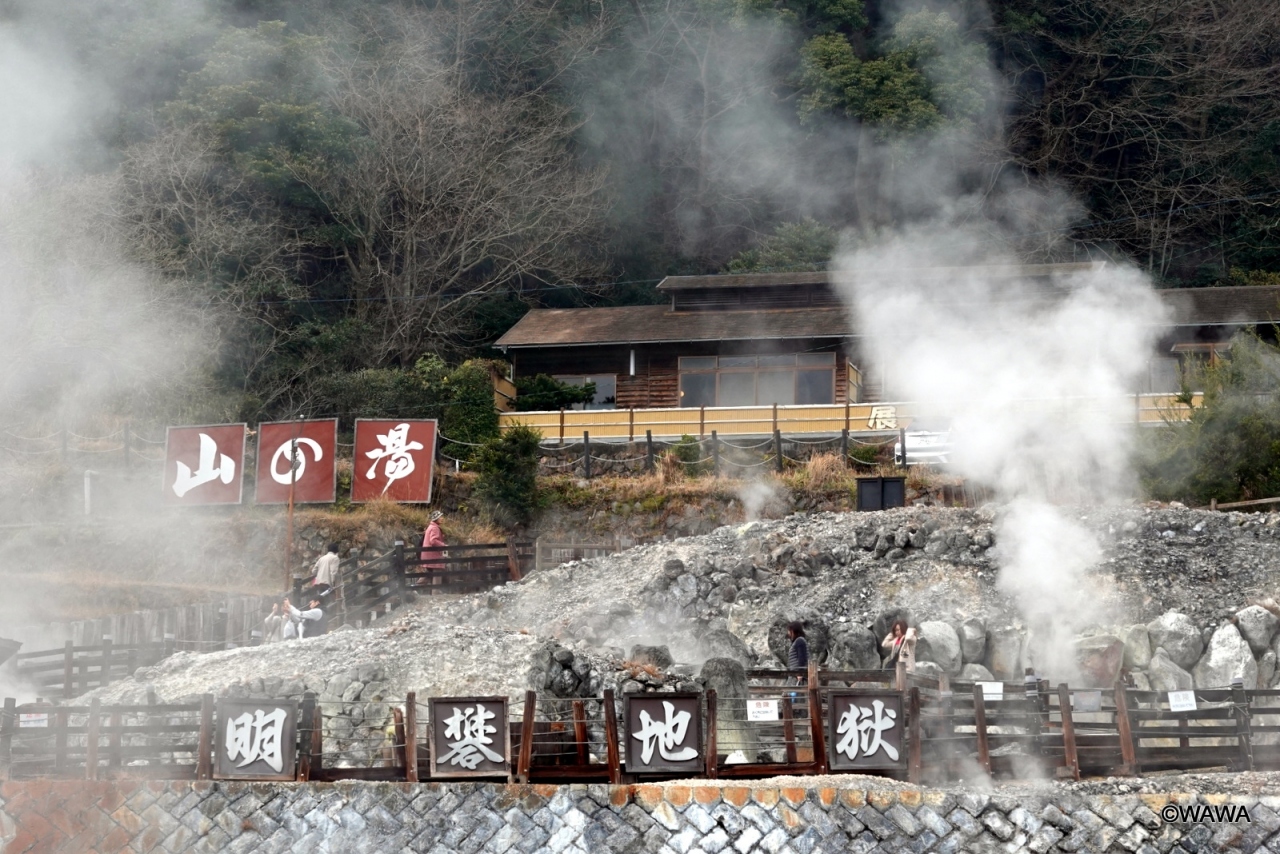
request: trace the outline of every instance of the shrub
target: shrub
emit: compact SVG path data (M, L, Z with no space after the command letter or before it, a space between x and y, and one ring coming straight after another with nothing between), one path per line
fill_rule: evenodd
M538 506L537 471L542 433L526 425L515 425L498 436L487 439L475 451L469 466L478 473L474 494L484 509L495 523L507 528L527 524L532 518Z
M493 362L485 360L472 360L462 364L443 379L446 401L440 430L449 438L459 443L479 444L499 435L499 416L495 406L492 374L495 369ZM467 445L448 443L443 449L448 456L465 461L470 460L477 449Z
M595 383L587 383L581 386L573 386L559 381L545 374L539 374L533 377L526 377L516 380L517 393L515 403L515 411L541 411L556 410L590 402L595 396Z
M671 446L675 456L683 466L686 474L695 476L704 470L706 463L701 461L703 456L701 441L688 434L683 434L680 441Z

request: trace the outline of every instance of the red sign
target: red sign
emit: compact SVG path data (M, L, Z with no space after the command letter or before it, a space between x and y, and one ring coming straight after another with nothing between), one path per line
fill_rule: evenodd
M294 503L333 503L336 499L336 445L337 419L325 420L266 423L259 425L255 501L259 504L289 503L291 488Z
M431 498L433 465L437 433L435 420L406 421L357 419L355 429L352 487L352 502L363 502L383 498L402 503L429 503Z
M247 425L241 423L198 427L169 427L167 431L163 492L166 503L185 505L224 504L241 504Z

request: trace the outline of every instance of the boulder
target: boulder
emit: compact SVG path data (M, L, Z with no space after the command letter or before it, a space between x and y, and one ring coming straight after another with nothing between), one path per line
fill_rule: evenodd
M962 658L965 663L980 663L985 659L987 630L984 621L976 618L970 618L963 621L958 632L961 645Z
M947 674L940 665L931 661L921 661L917 660L914 672L922 676L933 678L940 678Z
M924 621L917 629L918 639L916 649L916 661L927 661L936 663L949 675L959 674L962 664L960 639L955 629L947 623L940 621Z
M1181 690L1189 690L1194 687L1192 675L1176 664L1162 647L1156 647L1146 671L1151 690L1163 692Z
M972 663L968 663L963 666L957 678L962 681L968 681L972 682L981 681L995 681L993 674L985 667L980 664Z
M1146 625L1142 624L1128 626L1121 630L1120 638L1124 643L1124 666L1132 670L1144 668L1150 663L1152 651L1149 633Z
M1277 668L1277 656L1274 650L1268 649L1258 660L1258 676L1257 685L1258 689L1268 689L1274 679Z
M878 670L881 666L881 659L878 641L870 629L856 624L843 623L833 626L830 640L831 650L830 655L833 667L850 670Z
M1169 611L1149 623L1147 627L1152 648L1160 647L1164 649L1169 659L1183 669L1192 668L1199 659L1204 650L1204 642L1199 631L1188 616L1173 611Z
M1258 605L1250 605L1235 614L1235 623L1240 633L1249 645L1255 656L1261 655L1268 649L1280 626L1280 619L1270 611Z
M716 723L717 751L727 753L740 749L747 757L755 757L759 749L754 729L747 724L747 705L748 687L746 671L742 664L730 658L709 658L702 666L698 678L705 688L715 690L717 695Z
M986 667L1000 680L1020 680L1023 675L1023 649L1025 641L1025 631L1013 627L989 629L986 646Z
M1109 688L1115 684L1124 660L1126 645L1120 638L1113 635L1099 635L1076 640L1075 645L1075 660L1080 673L1082 687L1091 688Z
M673 658L667 645L657 646L633 645L628 659L634 664L648 664L660 668L669 667L673 662Z
M1246 688L1257 684L1258 667L1249 644L1234 624L1226 623L1211 636L1207 650L1191 672L1197 688L1217 688L1230 687L1234 678L1242 678Z
M724 628L716 628L706 632L698 639L702 653L709 659L718 658L726 658L736 661L744 667L750 666L755 662L755 657L748 645L736 635Z

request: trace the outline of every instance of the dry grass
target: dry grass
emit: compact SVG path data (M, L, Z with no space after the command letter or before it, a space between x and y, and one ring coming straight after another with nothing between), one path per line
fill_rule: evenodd
M851 472L841 454L827 453L811 456L804 467L808 488L820 491L829 491L849 488L854 482Z
M651 677L661 678L662 674L661 670L655 665L648 663L641 663L628 660L623 662L622 666L627 672L630 678L634 679L642 673L646 674Z
M655 474L646 477L655 477L661 486L684 482L686 479L685 466L674 452L668 451L660 456L657 462Z

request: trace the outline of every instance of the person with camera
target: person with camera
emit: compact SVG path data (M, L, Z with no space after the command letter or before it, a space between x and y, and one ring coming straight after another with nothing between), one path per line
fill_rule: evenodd
M312 594L306 610L296 608L289 599L285 598L283 602L285 615L288 619L283 628L283 636L285 640L296 638L312 637L324 634L327 629L326 618L318 595Z

